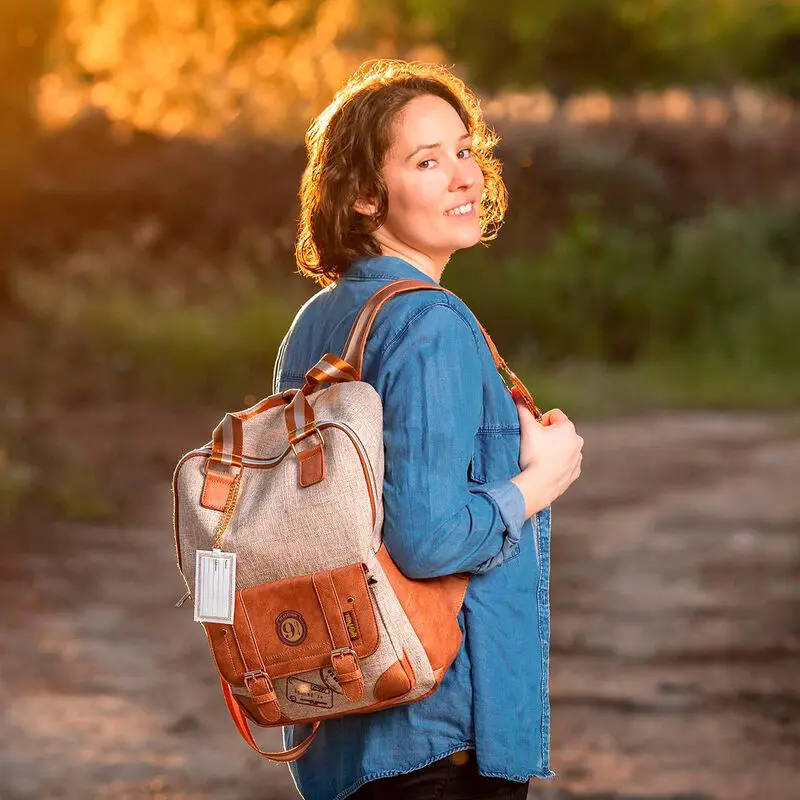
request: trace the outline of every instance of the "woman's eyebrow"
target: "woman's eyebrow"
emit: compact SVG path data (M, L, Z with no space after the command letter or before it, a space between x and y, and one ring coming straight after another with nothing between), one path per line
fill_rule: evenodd
M406 161L411 159L420 152L424 150L431 149L441 148L443 144L439 143L427 145L422 145L418 147L408 156L407 155ZM460 137L458 141L460 142L471 137L471 133L466 133Z

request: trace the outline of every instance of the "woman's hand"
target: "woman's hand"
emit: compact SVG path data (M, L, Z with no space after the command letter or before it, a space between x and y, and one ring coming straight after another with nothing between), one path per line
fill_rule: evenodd
M539 423L525 406L522 400L515 395L520 422L520 453L519 464L522 471L511 480L522 490L526 505L526 519L551 504L579 477L581 470L583 438L576 433L575 426L561 410L554 409L545 413Z

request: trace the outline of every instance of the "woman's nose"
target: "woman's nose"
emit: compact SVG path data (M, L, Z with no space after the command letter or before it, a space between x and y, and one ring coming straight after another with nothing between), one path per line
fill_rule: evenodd
M475 183L474 170L470 168L472 166L467 159L456 162L451 181L451 189L458 190L471 188Z

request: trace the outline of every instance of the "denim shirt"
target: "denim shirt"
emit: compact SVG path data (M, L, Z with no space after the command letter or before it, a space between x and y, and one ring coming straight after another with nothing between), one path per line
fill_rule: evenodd
M523 494L509 479L519 472L519 422L517 409L472 313L460 299L435 289L400 295L387 302L374 321L365 349L362 378L376 389L383 403L385 470L383 492L385 546L397 565L410 578L424 578L459 572L473 573L458 620L465 637L459 653L435 693L416 703L377 712L324 721L306 755L289 767L304 800L341 800L369 780L413 771L460 749L475 749L480 774L525 782L529 777L549 777L549 693L548 689L550 508L545 509L526 521ZM282 343L275 366L273 392L301 387L306 373L326 351L341 354L357 312L372 293L392 280L412 278L436 284L434 280L400 258L384 256L357 259L337 282L318 292L300 309ZM283 728L284 746L291 747L311 732L308 724Z

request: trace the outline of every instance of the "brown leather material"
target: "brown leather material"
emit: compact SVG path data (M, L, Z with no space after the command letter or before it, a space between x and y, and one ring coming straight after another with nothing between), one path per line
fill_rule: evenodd
M328 629L329 640L332 644L332 649L345 649L350 647L351 641L344 620L344 611L337 595L331 572L320 572L312 575L312 585L317 596L325 623Z
M374 293L364 304L354 322L343 350L342 359L354 367L356 375L356 380L361 380L364 352L368 335L375 318L383 305L394 296L416 290L431 290L448 291L437 285L429 284L423 281L409 279L395 281Z
M333 646L331 654L331 663L343 692L344 696L351 700L361 700L364 694L364 682L357 655L351 647L351 641L344 618L344 612L336 590L331 572L323 572L312 575L312 581L328 631L329 638Z
M237 694L233 696L248 718L256 724L266 727L273 727L285 725L296 724L303 721L288 717L284 709L280 719L275 723L267 723L258 712L258 708L250 698ZM351 710L339 711L327 714L321 713L315 718L320 721L356 714L370 713L397 706L399 698L388 698L369 705L368 709L360 707ZM433 694L438 688L445 670L440 670L438 675L437 684L429 691L410 702L415 703L425 699Z
M231 632L223 636L217 628L208 636L221 673L232 686L244 686L244 671L264 670L273 680L311 670L331 666L331 652L337 647L352 648L358 659L366 658L376 652L379 642L378 626L363 564L359 563L316 575L328 575L324 614L310 574L237 591L233 626L216 626ZM348 636L344 616L347 611L356 612L360 636L352 642ZM353 666L342 661L340 667L343 673L355 673ZM335 645L328 627L336 630ZM358 676L354 674L349 680L357 681Z
M240 649L237 643L231 626L218 623L202 623L206 633L213 657L221 676L229 683L238 683L246 670L242 660Z
M253 673L246 673L244 677L245 686L248 690L262 717L269 723L275 723L281 718L281 710L274 687L268 675L262 671Z
M311 733L305 740L286 751L278 752L267 752L260 749L253 736L248 723L247 717L253 715L245 712L245 708L232 693L230 687L224 680L220 679L221 686L225 702L235 726L242 737L252 749L275 763L290 763L298 759L305 753L312 742L319 728L319 722L313 722Z
M220 512L224 510L227 502L230 491L236 477L236 473L223 473L214 471L209 469L205 476L200 502L203 507Z
M320 444L313 447L297 451L297 460L299 465L300 479L300 485L305 488L316 484L324 480L326 476L326 463L324 446Z
M278 725L285 725L294 724L295 721L290 718L282 711L280 718L275 722L269 722L263 717L257 704L251 698L237 694L234 697L241 707L246 716L253 722L258 725L266 727L272 727Z
M415 680L415 676L411 665L404 650L402 659L398 660L381 675L376 682L373 689L373 694L376 700L381 701L401 697L412 690Z
M345 651L336 651L331 654L331 663L344 696L351 701L361 700L364 696L364 680L358 659L353 650L349 649Z
M465 574L451 575L421 580L408 579L395 565L383 544L375 555L428 655L433 671L449 666L457 655L463 638L457 619L468 586L469 576Z
M381 652L379 667L368 669L371 700L355 709L341 707L341 697L328 715L320 709L291 709L297 695L322 689L300 675L317 670L332 670L343 695L350 700L363 700L366 690L360 661L378 651L380 635L376 617L378 611L367 583L366 565L359 564L242 589L237 594L233 626L203 623L222 681L223 694L236 727L251 747L262 753L252 736L248 720L269 727L313 720L315 733L320 720L376 711L429 697L437 688L464 641L457 619L468 585L469 575L457 575L425 580L406 579L382 546L376 557L427 654L436 684L420 686L407 653L386 669L385 665L398 655ZM373 294L362 308L350 330L342 358L328 353L307 374L304 388L281 393L235 415L227 414L214 431L211 460L225 466L242 467L243 420L283 404L290 446L283 454L296 453L301 486L312 486L326 478L324 442L304 448L299 444L315 427L313 409L305 396L315 385L361 379L367 337L381 307L395 295L418 290L453 292L426 281L394 281ZM235 477L220 468L201 487L201 505L219 511L225 509ZM496 366L534 412L538 412L528 392L504 361L487 333L478 322ZM305 752L313 735L287 753L263 754L277 761L293 761ZM379 498L370 490L367 465L360 449L375 522ZM176 485L174 481L176 550L181 566ZM286 710L281 708L286 677ZM275 685L280 679L281 699ZM303 715L292 720L290 713Z

